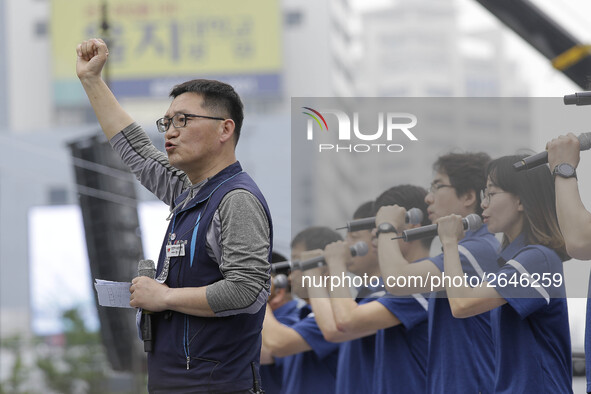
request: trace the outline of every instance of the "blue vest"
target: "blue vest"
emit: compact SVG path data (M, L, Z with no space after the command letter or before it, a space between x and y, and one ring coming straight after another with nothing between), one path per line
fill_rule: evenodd
M224 317L200 317L169 311L153 314L154 351L148 354L148 388L151 393L196 392L222 392L247 390L253 387L253 366L256 378L260 383L259 368L262 324L265 311L264 307L254 314L243 313ZM243 170L237 161L212 177L189 203L175 215L169 226L160 254L157 275L161 272L166 253L165 249L168 242L185 244L185 256L170 257L170 267L166 283L170 288L206 286L223 279L217 263L208 256L206 249L206 234L215 213L223 197L229 192L236 189L245 189L254 195L261 203L266 213L270 228L270 242L272 246L272 230L271 217L265 199L255 183ZM176 204L182 202L186 196L187 191L177 198ZM267 258L270 262L271 247ZM171 234L176 234L170 242Z

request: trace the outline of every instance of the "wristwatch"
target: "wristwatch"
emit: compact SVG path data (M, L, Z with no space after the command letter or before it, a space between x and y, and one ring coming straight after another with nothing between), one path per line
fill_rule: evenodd
M377 228L376 237L378 237L382 233L393 233L398 234L396 229L395 228L391 223L384 222L380 224L379 224Z
M562 163L555 166L553 171L553 175L555 176L559 176L563 178L570 178L572 177L577 178L575 168L571 165L567 163Z

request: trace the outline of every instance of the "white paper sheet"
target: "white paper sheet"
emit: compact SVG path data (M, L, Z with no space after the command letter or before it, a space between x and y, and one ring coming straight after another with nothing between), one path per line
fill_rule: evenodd
M95 279L95 288L98 295L99 305L109 307L132 308L129 304L130 300L130 293L129 289L132 283L128 282L118 282Z

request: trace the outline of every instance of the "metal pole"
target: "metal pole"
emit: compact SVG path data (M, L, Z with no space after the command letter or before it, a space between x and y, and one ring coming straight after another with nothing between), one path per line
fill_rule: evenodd
M109 48L111 48L113 44L110 34L110 26L108 16L108 0L102 0L101 7L101 20L100 27L101 35L103 39ZM103 69L103 78L108 87L110 88L110 81L111 83L110 74L110 63L108 60Z

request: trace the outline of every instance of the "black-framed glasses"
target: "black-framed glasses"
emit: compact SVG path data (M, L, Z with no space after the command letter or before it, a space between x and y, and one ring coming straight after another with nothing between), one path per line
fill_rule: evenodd
M172 123L174 128L180 128L185 127L188 118L201 118L217 120L227 120L225 118L206 116L202 115L190 114L186 114L180 113L175 115L171 118L167 117L163 117L157 120L156 123L158 131L162 133L166 132Z
M509 193L504 191L494 192L490 192L486 189L480 191L480 195L481 201L486 203L488 206L490 203L490 201L491 197L497 194L505 193Z
M434 193L440 189L448 187L453 188L453 186L452 185L437 183L432 183L428 189L428 190L430 193Z

